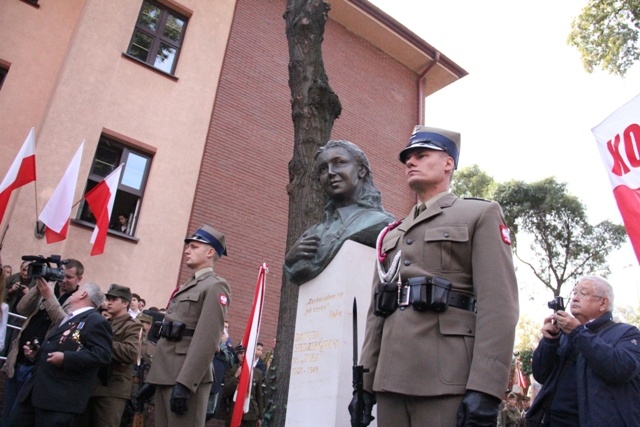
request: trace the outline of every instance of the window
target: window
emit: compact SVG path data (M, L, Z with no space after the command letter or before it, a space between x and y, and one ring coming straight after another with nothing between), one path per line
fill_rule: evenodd
M111 216L110 230L114 232L131 236L135 236L135 229L150 167L152 155L143 151L128 147L112 138L103 134L100 139L90 171L85 190L85 194L117 168L120 164L124 164ZM95 219L84 199L77 216L78 220L95 224Z
M129 55L158 69L170 74L174 73L188 19L174 11L153 1L144 0L127 53Z

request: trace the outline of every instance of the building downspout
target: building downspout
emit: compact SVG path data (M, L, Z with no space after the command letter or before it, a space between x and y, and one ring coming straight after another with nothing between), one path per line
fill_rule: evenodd
M440 59L440 52L436 51L435 57L433 61L429 64L419 77L417 84L418 84L418 118L417 123L420 125L424 125L425 99L423 87L423 83L427 76L427 75L434 66L439 63Z

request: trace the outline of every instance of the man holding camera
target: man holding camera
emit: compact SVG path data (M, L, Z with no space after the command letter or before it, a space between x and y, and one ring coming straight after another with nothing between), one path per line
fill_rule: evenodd
M227 281L216 275L213 270L214 264L226 251L224 235L209 225L202 225L192 236L185 239L186 246L184 252L187 266L194 271L194 275L185 283L174 290L170 298L163 323L155 322L149 334L158 339L153 361L145 384L137 394L138 400L144 400L155 392L155 427L192 426L205 426L206 414L209 393L213 379L211 362L219 344L230 299L230 289Z
M458 164L460 133L417 125L406 148L400 152L399 159L404 164L409 187L417 194L418 203L404 220L392 224L382 231L377 244L378 268L374 279L371 305L368 313L361 363L365 370L363 402L359 402L357 392L349 406L354 426L368 425L372 419L371 409L377 401L377 418L379 427L438 426L496 426L499 405L507 387L519 309L517 286L508 231L498 203L477 199L461 199L448 192L452 175ZM362 414L355 413L358 407L365 408Z
M613 322L612 315L614 297L612 287L606 280L596 276L585 276L579 280L572 293L570 304L571 315L561 308L545 320L541 330L543 337L533 355L532 365L534 378L543 385L526 416L531 425L539 425L543 419L550 426L640 426L640 331L636 326Z
M68 301L69 313L60 321L55 321L39 347L28 341L21 350L27 358L35 364L33 373L20 390L15 406L9 419L8 427L25 427L48 426L71 427L76 415L84 411L94 386L99 367L108 365L111 359L112 345L112 331L109 322L95 310L104 300L104 295L97 284L87 283L69 297Z
M11 310L15 311L18 303L27 292L27 291L35 286L36 282L29 274L28 269L30 262L28 261L23 261L20 266L20 271L8 277L6 284L6 301L9 305Z
M26 358L22 350L26 342L42 341L54 322L58 322L64 318L65 312L62 307L70 296L77 290L84 272L84 266L79 260L69 259L61 268L63 277L60 286L63 291L59 297L55 298L51 287L42 276L36 280L37 286L31 287L18 304L16 308L17 313L27 317L21 330L11 344L7 359L1 370L8 376L5 381L3 415L2 419L7 420L11 412L18 394L21 388L31 375L34 363Z

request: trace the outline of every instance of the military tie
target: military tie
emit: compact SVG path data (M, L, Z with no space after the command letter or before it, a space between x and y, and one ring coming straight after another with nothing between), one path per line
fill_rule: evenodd
M426 210L426 206L424 203L420 203L417 207L415 213L415 217L413 218L417 218L420 214Z

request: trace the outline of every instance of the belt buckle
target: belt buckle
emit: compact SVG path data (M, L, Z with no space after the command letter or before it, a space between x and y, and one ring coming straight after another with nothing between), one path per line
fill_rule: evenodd
M398 307L408 307L410 304L410 298L411 294L410 290L411 290L410 286L406 285L399 285L398 288Z

